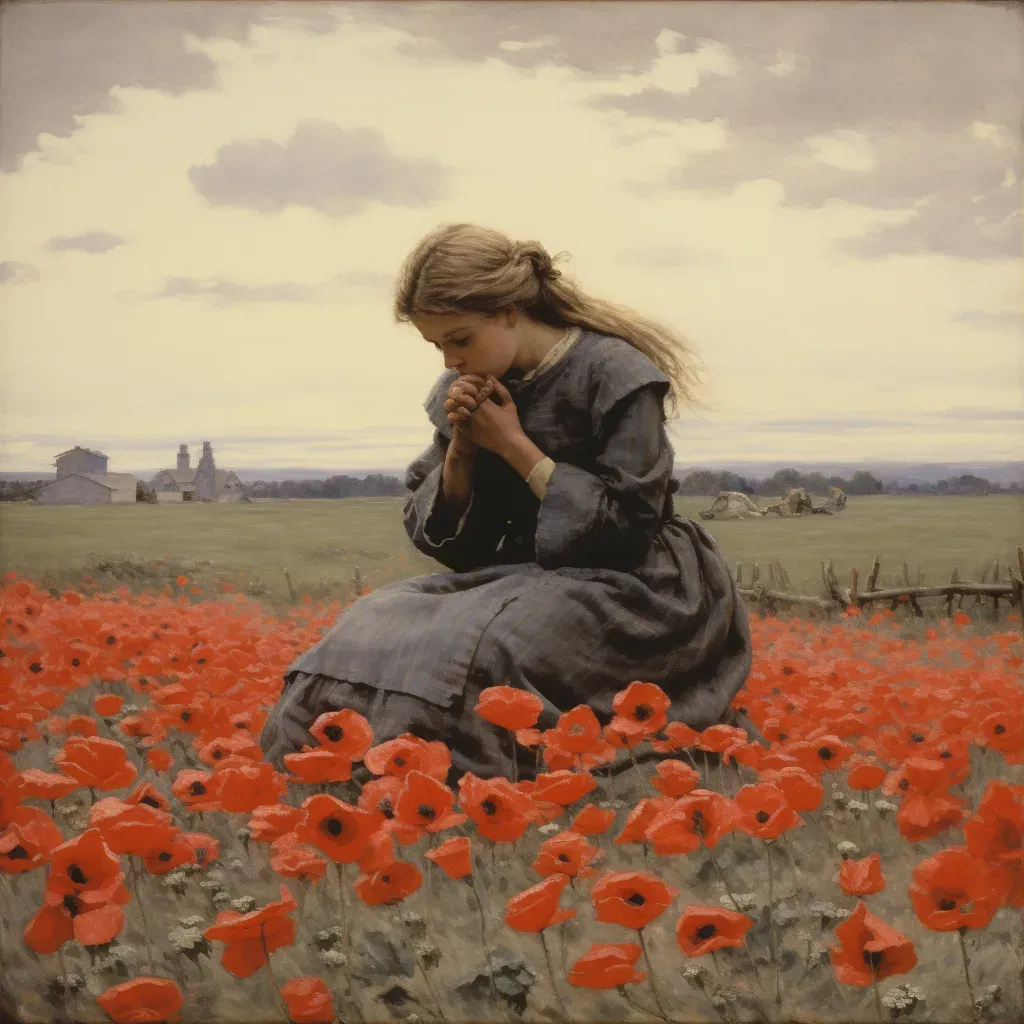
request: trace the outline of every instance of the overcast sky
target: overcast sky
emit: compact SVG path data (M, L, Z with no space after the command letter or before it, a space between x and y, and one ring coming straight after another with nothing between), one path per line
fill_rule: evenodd
M392 324L391 285L402 260L421 235L441 222L476 221L572 255L561 267L590 292L650 313L689 337L706 361L708 412L684 414L669 428L679 464L732 460L1009 459L1022 457L1021 198L1022 13L1010 4L934 3L196 3L165 0L19 0L3 6L0 64L0 369L3 375L0 470L49 470L54 455L75 444L103 449L113 471L173 465L177 444L212 441L218 466L363 468L406 465L432 437L422 402L444 363L412 327Z

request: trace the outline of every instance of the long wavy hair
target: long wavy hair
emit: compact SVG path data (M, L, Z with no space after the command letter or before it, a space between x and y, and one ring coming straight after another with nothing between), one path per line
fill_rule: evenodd
M394 307L395 323L408 323L414 315L475 315L489 318L513 308L536 321L555 327L575 326L622 339L646 355L671 382L667 395L673 416L677 415L680 398L695 406L706 405L696 396L701 360L685 338L632 309L589 295L553 266L565 253L552 258L543 245L534 240L517 241L496 230L467 223L441 225L423 237L403 263L395 288Z

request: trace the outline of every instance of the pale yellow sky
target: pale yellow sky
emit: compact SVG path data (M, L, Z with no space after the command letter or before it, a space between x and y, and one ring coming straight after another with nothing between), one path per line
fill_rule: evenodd
M213 86L174 93L118 79L111 58L111 111L80 114L69 136L34 132L35 145L0 176L0 319L3 377L0 470L47 470L55 454L75 444L103 449L113 471L172 466L177 444L211 440L220 466L401 467L430 441L422 400L444 364L412 328L391 323L390 282L411 245L439 222L476 221L572 254L562 269L595 294L644 310L689 336L707 363L709 413L684 416L669 429L679 462L1021 459L1021 261L1014 249L984 248L990 224L967 207L946 217L983 241L908 245L869 258L855 248L880 229L909 231L952 198L928 179L929 146L942 144L951 180L1006 162L1001 180L979 179L977 209L1010 199L1019 240L1019 126L966 110L940 128L907 114L903 122L864 116L858 128L790 125L767 176L747 165L727 189L686 186L685 174L750 143L746 130L705 102L694 118L651 116L636 99L653 96L684 111L705 83L741 92L754 57L729 45L729 33L753 4L724 4L733 12L719 39L666 28L686 20L674 3L647 28L649 54L631 70L577 67L526 10L515 33L494 37L478 55L443 55L422 44L425 33L383 22L370 5L326 4L337 25L275 19L251 24L249 41L181 35L173 39L182 60L203 59L217 70ZM778 80L804 75L796 91L816 89L817 53L794 42L757 56L757 71ZM920 194L894 202L867 204L862 198L905 145L904 159L922 160ZM815 188L819 173L850 181L853 200L830 194L818 205L790 202L790 187ZM23 8L20 22L5 22L5 47L34 24ZM832 4L812 4L803 17L825 29ZM4 106L19 104L19 92L0 76ZM524 63L523 54L553 52L549 63ZM933 4L915 4L923 26ZM869 75L872 52L858 57Z

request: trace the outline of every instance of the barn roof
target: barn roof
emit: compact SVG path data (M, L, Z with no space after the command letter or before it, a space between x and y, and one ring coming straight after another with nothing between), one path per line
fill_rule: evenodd
M106 454L96 450L81 447L76 445L75 447L59 454L54 458L60 458L76 451L80 451L104 458L109 458Z
M29 488L29 492L38 491L67 479L74 477L79 477L88 479L112 491L117 490L117 486L111 482L107 482L104 478L111 474L83 473L68 473L60 477Z

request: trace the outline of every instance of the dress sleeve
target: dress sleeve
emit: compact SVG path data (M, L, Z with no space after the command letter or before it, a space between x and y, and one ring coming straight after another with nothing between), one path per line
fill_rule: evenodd
M486 563L495 552L499 539L497 518L489 513L486 493L474 486L467 507L460 512L443 500L442 475L449 439L436 427L432 445L410 464L406 471L405 487L412 492L404 507L403 520L406 533L417 549L457 572L468 571Z
M563 566L615 568L626 572L644 563L659 526L672 481L673 453L664 425L662 402L669 383L658 375L633 388L628 381L617 389L598 391L593 409L601 450L594 473L569 463L556 461L541 500L535 537L536 559L544 569Z

